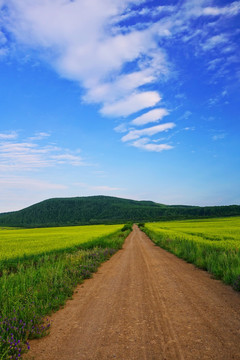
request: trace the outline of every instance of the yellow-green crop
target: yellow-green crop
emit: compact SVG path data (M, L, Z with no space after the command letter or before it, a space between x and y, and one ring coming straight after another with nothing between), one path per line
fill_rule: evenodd
M148 223L145 226L145 231L156 244L172 252L178 256L197 265L197 266L207 270L212 273L218 278L229 284L233 285L235 289L240 290L240 217L194 220L189 220L164 222Z
M19 258L26 256L37 255L59 250L71 248L92 240L115 232L120 229L121 229L122 225L93 225L89 226L80 226L64 227L46 228L24 229L0 229L0 262L4 260Z
M152 230L171 232L179 233L178 235L182 234L184 236L191 236L198 237L202 239L213 241L237 241L240 246L240 217L231 217L229 218L203 219L197 220L189 220L151 223L146 224L146 227Z

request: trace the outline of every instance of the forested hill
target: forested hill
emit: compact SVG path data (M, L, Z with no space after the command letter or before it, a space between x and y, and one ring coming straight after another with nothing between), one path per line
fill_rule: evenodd
M156 203L149 201L137 201L105 196L90 196L88 197L62 198L57 198L46 200L21 210L8 213L0 214L0 226L32 227L53 226L73 225L96 224L124 223L129 221L140 222L166 220L191 218L212 217L233 216L240 215L240 206L236 205L227 206L209 207L186 206L180 205L170 206Z

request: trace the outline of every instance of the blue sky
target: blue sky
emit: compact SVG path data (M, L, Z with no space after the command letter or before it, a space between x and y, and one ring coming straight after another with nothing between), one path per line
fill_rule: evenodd
M239 90L240 76L239 56L240 30L240 1L195 0L169 1L115 0L0 0L0 212L17 210L42 200L53 197L84 196L101 194L136 199L146 199L167 204L219 205L240 204Z

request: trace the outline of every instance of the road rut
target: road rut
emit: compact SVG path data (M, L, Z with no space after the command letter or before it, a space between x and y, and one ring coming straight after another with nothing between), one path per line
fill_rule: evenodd
M94 276L79 286L72 300L68 301L64 309L60 310L51 317L52 323L50 335L42 339L31 341L31 349L25 358L40 360L105 360L109 359L124 360L203 360L212 359L217 360L240 359L240 294L218 281L211 278L208 273L200 270L154 245L147 236L134 225L134 230L126 240L123 248L107 262L103 264Z

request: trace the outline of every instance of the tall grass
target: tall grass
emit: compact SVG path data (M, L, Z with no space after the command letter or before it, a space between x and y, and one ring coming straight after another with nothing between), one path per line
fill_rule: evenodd
M72 247L62 248L55 247L55 250L36 255L32 254L21 258L17 257L13 260L13 265L5 259L6 268L2 270L0 281L0 359L17 359L21 358L21 354L29 348L28 339L40 337L48 333L50 324L44 317L64 305L67 299L72 296L75 287L85 279L90 277L93 272L95 272L100 264L107 259L122 246L124 240L131 230L128 228L123 231L118 230L113 233L110 225L108 235L92 239L91 233L88 241L76 243ZM69 229L69 238L72 236L71 229ZM90 234L92 226L88 226L88 230ZM78 231L81 231L80 226Z
M189 262L193 263L197 266L210 272L218 279L222 280L227 284L231 285L240 292L240 217L233 218L213 219L163 222L153 223L148 223L141 227L145 232L153 241L157 245L171 252Z

